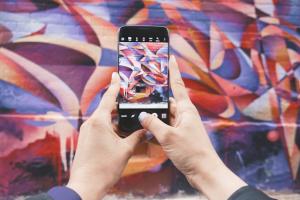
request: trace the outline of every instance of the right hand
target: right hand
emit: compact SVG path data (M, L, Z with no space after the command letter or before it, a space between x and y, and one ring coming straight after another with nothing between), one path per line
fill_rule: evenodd
M209 199L226 199L235 191L241 187L247 185L242 180L235 175L226 167L218 156L212 145L201 120L198 112L196 108L192 103L185 88L184 82L181 78L179 70L174 56L171 56L170 63L170 78L171 86L175 99L171 98L170 100L171 126L164 123L153 115L143 112L138 116L143 127L151 132L156 138L168 156L179 170L184 174L191 185L197 189L202 191Z

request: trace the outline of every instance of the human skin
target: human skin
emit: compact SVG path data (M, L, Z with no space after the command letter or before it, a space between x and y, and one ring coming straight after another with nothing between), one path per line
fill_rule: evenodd
M198 190L202 192L211 200L227 199L237 190L247 184L226 167L217 154L212 145L196 108L192 103L189 97L182 79L174 56L171 56L169 65L170 67L170 80L171 86L175 99L170 99L170 105L171 121L170 126L164 123L153 115L143 112L138 116L143 127L151 132L156 138L169 158L180 171L184 174L191 185Z
M106 193L119 179L129 159L132 155L135 148L140 142L144 140L145 130L139 130L133 133L128 138L120 138L114 128L111 114L115 107L115 102L120 89L120 79L117 73L113 73L111 83L108 89L104 95L98 107L89 119L83 123L80 129L79 137L76 154L72 165L70 177L67 187L71 188L79 194L83 200L98 200L104 197Z
M101 101L99 106L89 119L81 126L79 139L76 153L71 170L70 180L66 186L77 192L83 200L98 200L105 196L106 192L118 181L124 169L136 146L145 139L145 132L148 130L153 134L175 166L185 175L190 184L198 190L204 193L209 199L214 200L227 199L237 190L247 184L227 168L218 156L210 141L197 110L190 100L179 72L175 58L171 55L170 64L170 82L175 99L171 97L170 102L171 123L170 126L165 124L156 117L148 113L142 112L139 117L141 123L144 129L135 132L126 138L120 138L112 125L111 114L115 107L115 103L120 87L120 77L115 73L113 74L111 84Z

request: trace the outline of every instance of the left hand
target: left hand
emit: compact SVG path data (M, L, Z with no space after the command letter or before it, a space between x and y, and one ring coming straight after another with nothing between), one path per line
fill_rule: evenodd
M145 130L140 130L136 131L126 138L120 138L113 128L111 112L115 109L115 101L120 89L120 79L117 73L113 72L112 76L111 85L103 96L99 106L88 120L81 126L78 144L76 153L71 170L71 174L67 186L77 192L83 200L98 200L102 198L110 187L112 187L119 179L129 159L132 155L135 148L144 138Z

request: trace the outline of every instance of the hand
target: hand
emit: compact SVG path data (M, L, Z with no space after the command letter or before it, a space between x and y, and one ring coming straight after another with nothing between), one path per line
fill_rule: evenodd
M212 145L200 118L197 110L190 100L182 79L174 56L171 56L170 63L170 81L175 100L171 97L170 102L171 124L170 127L156 117L147 113L142 112L139 117L142 126L153 134L161 145L167 155L178 169L184 174L191 185L200 190L210 199L226 199L239 188L247 184L231 172L223 163L215 151Z
M111 114L115 107L115 101L120 89L120 79L117 73L113 73L112 78L111 85L103 96L99 106L89 119L81 126L78 144L76 154L73 163L71 171L70 179L67 186L77 192L83 200L97 200L103 197L109 188L113 186L119 179L124 169L136 146L143 140L145 131L143 130L136 131L126 138L123 139L118 136L114 130L111 120Z

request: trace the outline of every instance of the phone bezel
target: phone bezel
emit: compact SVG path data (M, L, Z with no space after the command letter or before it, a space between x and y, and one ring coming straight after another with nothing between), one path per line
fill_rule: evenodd
M135 37L139 36L140 37L153 37L154 32L156 37L165 37L167 41L160 41L163 42L167 42L168 44L168 61L170 56L169 51L169 45L170 47L169 38L169 32L167 28L162 26L123 26L119 28L118 35L117 56L118 54L118 74L119 72L119 45L121 41L121 37L129 37L127 36ZM118 121L118 126L121 132L129 133L121 129L120 118L120 110L124 110L125 109L120 109L119 104L119 97L118 100L118 106L117 104L118 116L119 120ZM166 119L168 125L170 122L170 102L168 100L167 114L167 118ZM169 63L168 66L168 99L169 99L170 95L170 80L169 67ZM144 108L146 109L132 109L135 110L152 110L150 109ZM166 110L164 109L155 109L158 110ZM141 42L143 41L138 41Z

